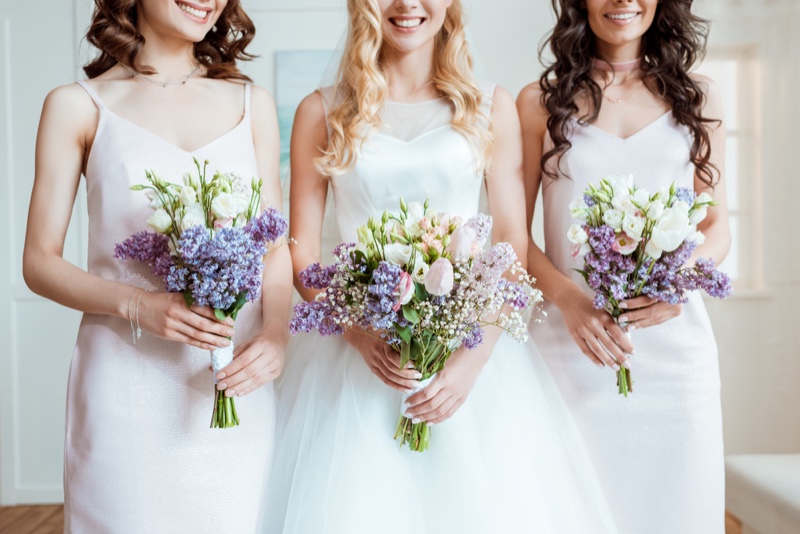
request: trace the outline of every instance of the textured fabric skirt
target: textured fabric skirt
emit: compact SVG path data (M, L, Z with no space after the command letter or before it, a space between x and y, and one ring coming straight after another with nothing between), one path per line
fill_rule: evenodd
M278 407L275 459L262 516L262 532L294 534L408 534L497 533L578 534L616 532L581 440L544 368L536 369L529 355L533 345L519 344L503 335L465 403L451 419L432 428L430 450L420 453L401 448L393 439L400 412L401 394L382 383L368 368L358 352L341 339L302 334L291 341L285 370L277 385Z

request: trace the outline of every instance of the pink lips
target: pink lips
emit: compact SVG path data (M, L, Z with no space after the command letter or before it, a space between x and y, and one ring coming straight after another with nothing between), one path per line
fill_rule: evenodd
M193 21L197 23L203 24L207 22L209 18L210 14L213 10L212 8L197 5L190 2L180 1L175 1L181 11L188 19ZM186 11L180 7L182 5L187 6L197 11L204 12L205 14L202 18L195 15Z
M400 33L408 34L413 33L418 30L423 26L426 21L425 17L409 16L399 16L397 17L392 17L389 19L393 26L394 30ZM395 22L399 20L421 20L420 24L410 27L406 27L400 26Z
M642 12L622 11L617 11L619 12L608 13L603 16L612 23L619 26L624 26L630 24L640 16ZM634 16L627 18L623 19L611 18L610 14L611 15L627 15L633 13Z

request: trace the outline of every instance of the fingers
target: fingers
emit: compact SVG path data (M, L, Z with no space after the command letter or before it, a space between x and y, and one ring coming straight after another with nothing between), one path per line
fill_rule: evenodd
M591 337L584 340L594 355L602 361L606 365L612 368L613 370L618 371L620 367L614 359L605 349L602 343L595 337Z
M222 323L213 318L213 320L196 313L192 310L185 310L187 314L184 319L187 324L189 324L199 330L216 336L225 338L232 337L234 333L233 328L226 323Z
M212 350L217 348L229 346L230 342L226 337L222 337L206 332L186 323L175 321L171 323L171 327L176 333L183 335L191 340L190 344L208 350ZM168 321L168 327L170 324Z
M650 306L658 302L648 296L641 296L634 298L630 299L620 302L620 308L625 309L637 309Z
M597 366L602 369L606 367L605 362L596 355L592 349L583 338L579 338L575 340L581 351Z
M424 388L408 398L405 404L416 411L418 411L418 407L431 401L438 393L442 388L441 380L437 379L430 383ZM409 409L409 413L411 413Z
M605 350L610 353L615 362L623 367L630 368L630 364L628 361L628 357L605 329L597 338ZM619 366L613 367L615 371L619 370Z
M451 398L452 402L447 403L442 405L440 414L427 420L428 426L431 426L443 422L452 417L463 404L465 400L461 399Z
M413 422L426 421L430 422L443 421L447 419L455 410L451 411L459 398L442 388L430 401L407 410L407 412L411 417Z
M422 378L422 373L421 373L415 369L413 363L409 361L405 367L406 368L401 368L401 360L399 355L392 349L387 347L380 357L385 365L385 367L395 375L405 380L418 380Z
M403 412L413 419L428 420L423 417L435 411L443 405L453 394L449 389L432 384L408 399L406 403L407 408Z
M620 316L619 321L622 323L628 323L625 327L625 331L630 332L634 330L657 325L665 322L680 315L682 311L682 304L671 304L662 302L658 302L654 305L628 312Z
M277 377L282 367L282 361L277 353L264 351L255 346L250 346L235 357L234 361L219 372L216 377L220 381L217 385L217 390L224 390L227 397L242 396L251 392Z
M397 371L389 367L383 359L377 356L373 356L370 368L383 382L393 388L406 393L419 386L419 383L409 371ZM407 373L411 376L407 376L400 373Z
M208 319L215 323L224 325L230 327L234 326L234 321L231 317L227 317L224 321L220 322L216 316L214 311L212 307L206 306L201 306L193 305L189 309L196 314Z

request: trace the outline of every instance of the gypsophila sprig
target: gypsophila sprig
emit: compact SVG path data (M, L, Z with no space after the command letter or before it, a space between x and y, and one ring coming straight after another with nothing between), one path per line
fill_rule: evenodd
M696 194L693 190L673 184L654 193L635 186L631 175L604 177L598 185L590 184L582 196L569 205L571 215L580 221L569 228L567 237L573 245L573 257L581 256L585 266L578 270L594 293L594 308L606 310L617 320L623 312L619 305L622 301L644 295L659 301L674 304L686 302L690 291L703 290L712 297L727 298L732 291L729 277L717 269L711 259L700 259L690 266L688 262L695 248L704 242L704 236L696 227L706 217L708 208L717 204L707 192ZM631 370L622 368L617 373L619 393L627 396L632 390Z
M273 208L262 209L261 192L262 180L254 178L248 183L236 175L216 172L212 178L207 178L208 160L202 165L194 158L197 174L186 173L181 184L166 181L151 170L146 172L147 183L133 186L133 190L145 192L153 212L146 223L152 230L138 232L115 246L114 258L146 262L155 276L163 277L165 291L182 293L187 305L211 306L220 322L229 317L235 319L245 303L260 300L263 270L263 259L273 244L286 234L287 224L282 214ZM215 400L211 426L217 428L236 426L240 423L233 398L215 389ZM227 347L212 351L211 358L215 374L233 360L233 343Z
M289 328L293 334L318 330L321 335L340 335L352 327L380 337L400 353L402 367L410 361L423 376L418 391L433 380L457 347L475 348L483 342L484 327L494 324L519 341L527 340L528 330L523 313L541 303L541 293L533 287L533 280L522 268L512 247L502 242L484 251L491 229L491 218L482 214L463 220L457 216L431 211L427 202L406 204L401 198L399 215L385 212L380 219L373 218L357 230L358 243L342 243L334 249L335 264L323 267L317 262L300 273L300 280L306 287L322 290L314 301L297 305ZM401 414L395 437L415 451L425 451L429 446L430 430L425 422L415 423Z

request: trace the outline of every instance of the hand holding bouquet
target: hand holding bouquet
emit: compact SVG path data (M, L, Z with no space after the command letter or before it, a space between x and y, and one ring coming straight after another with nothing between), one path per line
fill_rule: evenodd
M358 230L358 244L340 244L334 251L337 262L324 268L316 262L301 273L301 280L306 287L322 290L314 301L297 304L290 326L291 333L306 332L316 329L323 335L339 335L349 328L357 328L380 336L400 353L402 368L410 361L423 377L419 390L431 382L459 345L473 349L483 341L483 326L496 325L518 340L527 339L527 325L522 316L525 310L541 301L541 292L532 288L533 281L522 269L509 243L500 243L484 251L484 245L491 229L491 218L485 215L477 215L464 222L460 217L431 211L426 204L413 203L406 205L401 198L399 216L384 212L380 221L372 219ZM395 437L415 451L425 451L429 446L430 430L425 422L413 423L406 415L401 415ZM516 277L514 281L504 278L506 272Z
M567 238L573 243L573 256L583 256L585 266L579 271L595 293L594 308L607 310L616 320L622 313L619 302L644 295L658 301L674 304L686 302L690 291L701 289L712 297L725 298L732 292L729 276L716 269L712 259L698 259L691 267L687 264L695 248L705 240L696 227L706 216L708 208L716 204L708 193L697 195L692 190L672 185L653 194L634 185L632 175L602 178L598 186L590 185L583 196L570 204L571 215L581 222L570 227ZM626 396L632 389L630 370L622 368L617 372L619 393Z
M116 246L114 256L120 259L132 259L148 263L154 275L163 277L166 291L182 293L187 305L211 306L220 322L229 317L235 319L245 303L260 300L264 255L268 252L269 246L286 233L287 223L281 214L272 208L261 211L261 181L254 178L248 185L239 177L218 172L209 180L206 175L208 161L203 166L195 159L197 176L186 173L182 184L168 183L153 172L146 172L148 184L132 186L133 190L146 192L154 212L146 222L154 231L140 231ZM215 399L211 428L223 428L239 425L234 400L215 388ZM232 361L234 349L232 345L211 351L212 366L215 374Z

